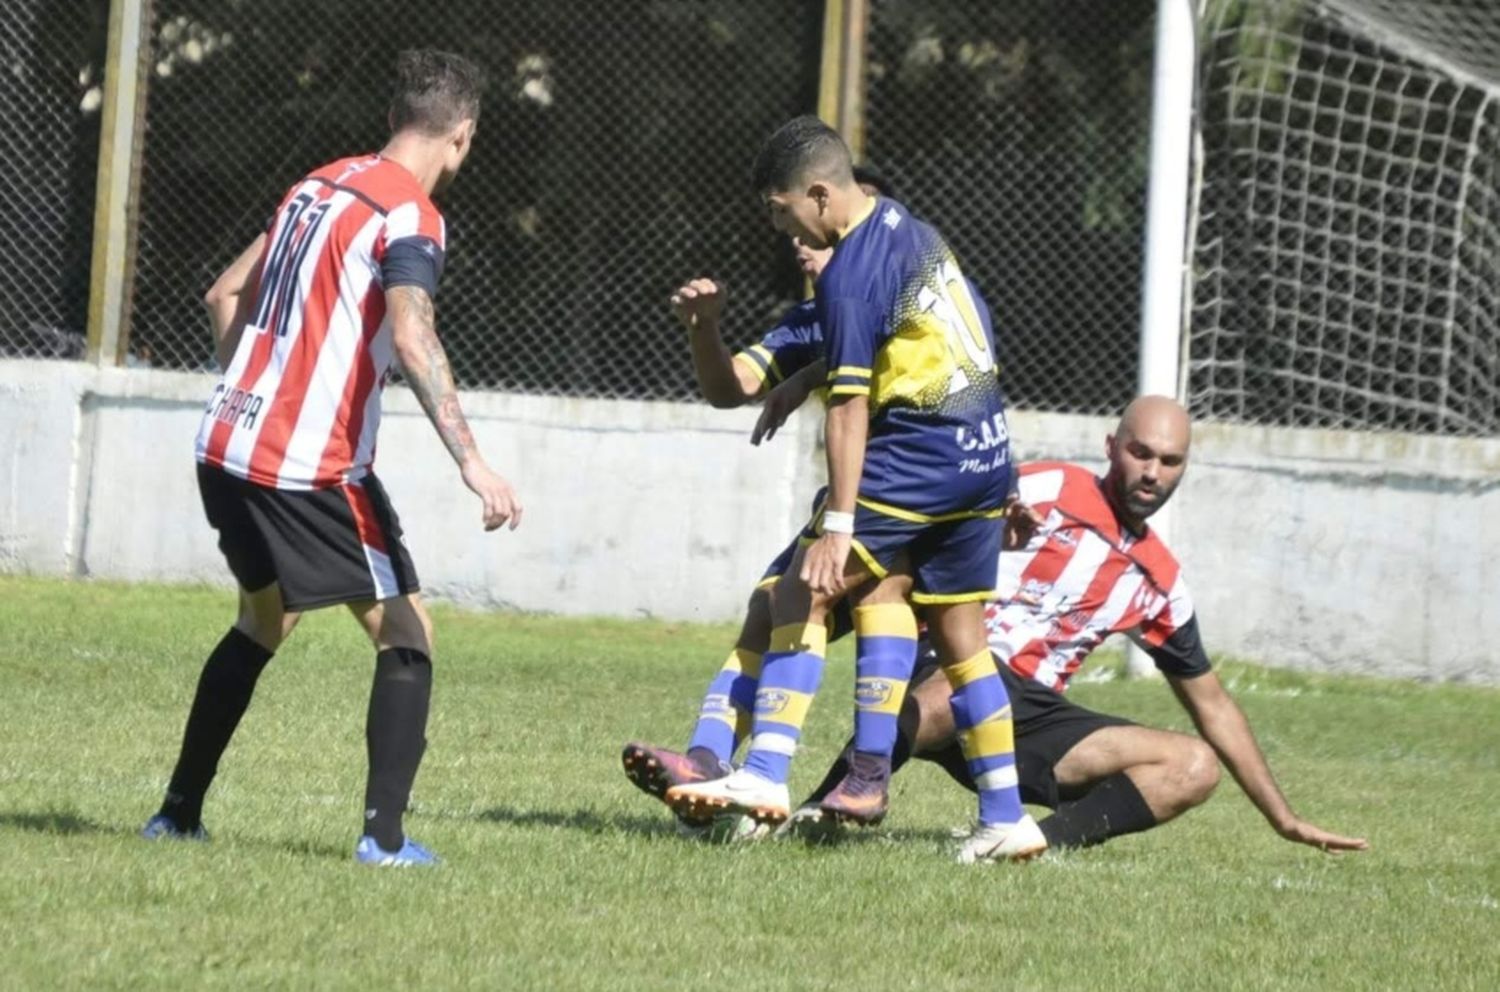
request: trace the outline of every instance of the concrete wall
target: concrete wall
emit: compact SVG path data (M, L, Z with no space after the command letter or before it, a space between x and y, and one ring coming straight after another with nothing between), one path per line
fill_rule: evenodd
M395 388L388 393L377 468L403 518L407 539L427 591L464 604L574 613L717 620L735 617L760 570L799 526L822 473L815 416L801 416L761 449L746 444L755 411L715 411L704 406L476 393L464 396L465 407L487 459L516 485L527 511L520 531L484 534L477 508L410 394ZM1184 562L1210 649L1278 665L1449 680L1500 681L1500 442L1209 425L1198 426L1190 472L1167 522L1169 540ZM0 570L40 574L225 582L227 577L197 502L190 446L211 382L206 375L94 368L76 363L6 361L0 369ZM1016 411L1010 425L1021 458L1063 458L1099 467L1110 419Z

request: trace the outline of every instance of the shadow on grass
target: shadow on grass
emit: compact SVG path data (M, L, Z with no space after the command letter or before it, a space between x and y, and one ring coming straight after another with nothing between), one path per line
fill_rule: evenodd
M0 829L8 828L33 832L69 836L89 834L114 835L133 832L105 825L70 812L56 811L38 812L0 811Z
M634 814L603 814L591 809L561 810L533 809L525 810L499 805L473 815L480 821L516 826L574 830L593 835L621 833L656 836L677 836L675 824L665 817ZM790 837L785 843L817 848L847 846L875 843L884 844L897 843L956 844L950 832L936 829L888 828L857 829L851 828L829 838L814 840Z
M661 817L633 814L617 814L603 815L591 809L561 810L532 809L528 810L504 806L496 806L473 815L480 821L524 827L536 827L568 829L590 834L629 833L648 835L672 835L676 832L672 822Z

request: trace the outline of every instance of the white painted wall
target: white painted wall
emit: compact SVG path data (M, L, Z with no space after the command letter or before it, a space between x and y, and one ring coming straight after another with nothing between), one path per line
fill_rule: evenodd
M799 527L822 473L815 417L802 416L762 449L746 443L755 411L715 411L706 406L479 393L464 395L465 406L486 457L517 486L527 511L520 531L484 534L477 509L410 394L395 388L388 393L377 467L405 524L409 546L428 592L460 603L557 612L711 620L733 619L765 564ZM1209 425L1197 428L1191 468L1178 498L1173 542L1195 594L1210 650L1293 667L1500 684L1500 442ZM190 446L212 381L205 375L95 368L77 363L4 361L0 371L0 571L149 580L228 582L210 530L201 518ZM1010 419L1019 457L1066 459L1100 467L1110 419L1016 411Z

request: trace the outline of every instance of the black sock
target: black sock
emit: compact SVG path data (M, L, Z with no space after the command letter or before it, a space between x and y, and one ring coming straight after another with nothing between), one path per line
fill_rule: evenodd
M404 842L402 821L414 779L426 747L425 732L429 709L432 677L431 662L423 652L407 648L393 648L378 652L367 720L367 748L370 767L365 798L365 833L373 837L384 851L397 851Z
M1156 825L1156 819L1137 787L1126 773L1121 772L1100 781L1079 799L1061 803L1052 815L1042 820L1039 825L1050 846L1056 848L1083 847L1099 844L1113 837L1146 830Z
M181 751L160 812L172 819L179 829L186 831L200 826L203 800L217 770L219 761L249 704L259 676L274 654L236 628L231 628L216 646L203 667L185 729Z

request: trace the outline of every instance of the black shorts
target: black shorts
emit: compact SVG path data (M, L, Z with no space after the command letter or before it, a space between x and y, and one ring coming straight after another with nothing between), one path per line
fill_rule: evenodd
M308 491L282 490L256 485L222 470L199 463L197 471L200 493L208 521L219 533L219 547L240 587L252 592L278 582L286 610L300 611L344 603L387 599L420 591L417 575L401 537L400 523L384 490L373 474L355 483Z
M1017 675L1008 665L996 658L996 663L1010 699L1012 709L1020 796L1023 802L1053 808L1061 801L1077 797L1069 790L1060 788L1055 776L1055 767L1068 752L1090 734L1105 727L1134 725L1132 721L1096 712L1071 702L1064 695L1034 680ZM943 678L935 659L924 642L919 666L912 679L913 686L929 677ZM963 767L962 751L956 741L940 754L923 754L921 758L935 760L951 771Z

